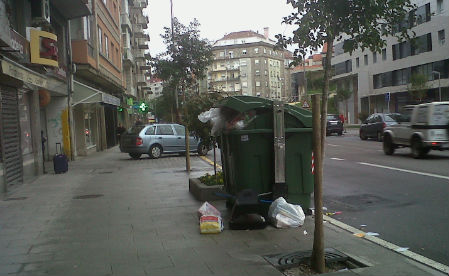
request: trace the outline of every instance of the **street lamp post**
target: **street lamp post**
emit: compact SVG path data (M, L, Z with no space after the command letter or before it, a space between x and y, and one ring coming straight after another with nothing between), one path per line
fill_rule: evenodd
M440 72L436 71L432 71L432 74L438 74L439 80L439 101L441 101L441 88L440 77L440 75L441 77Z

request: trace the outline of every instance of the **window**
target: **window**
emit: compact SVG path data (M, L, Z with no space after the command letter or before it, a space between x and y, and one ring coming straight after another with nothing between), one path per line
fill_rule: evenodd
M416 19L415 17L416 22L416 26L417 25L430 21L431 14L430 13L430 3L427 3L427 4L417 8L416 12L415 13Z
M246 60L241 60L240 63L241 66L246 66L247 65Z
M259 49L257 48L255 48L254 51L257 55L259 51Z
M111 41L111 49L110 47L111 51L111 60L114 61L114 45Z
M382 59L384 62L387 58L386 48L382 49Z
M155 128L156 127L152 126L150 127L146 130L145 135L154 135L155 133Z
M260 87L260 81L256 81L255 85L257 86L255 87Z
M267 70L264 70L264 75L267 76L268 72Z
M229 51L228 56L229 54L229 58L233 58L234 56L233 55L233 51Z
M256 76L260 76L260 71L259 70L255 70L255 74Z
M225 52L224 54L224 52L220 52L219 55L220 57L224 57Z
M373 63L377 63L377 53L374 52L373 55Z
M437 0L437 13L441 14L444 10L443 4L443 0Z
M438 39L439 45L444 45L445 43L445 31L444 29L439 31L438 32Z
M422 106L421 108L420 106L417 112L417 116L416 121L418 123L426 123L427 121L427 106Z
M102 35L102 31L100 27L98 29L98 45L100 53L103 53L103 46L102 39L103 39Z
M242 86L243 88L247 88L248 86L248 84L245 80L243 83L242 81Z
M247 50L245 49L243 49L242 52L243 55L246 55L247 54Z
M359 68L360 64L360 61L358 56L356 59L356 68Z
M263 52L266 53L266 48L263 48Z
M108 42L108 38L105 34L104 38L105 40L105 54L108 59L109 57L109 47Z
M368 55L364 55L364 65L368 65Z
M418 55L418 54L430 51L432 51L432 44L431 33L426 34L428 35L423 35L416 38L412 41L411 46L411 55Z
M268 87L268 82L266 80L265 85L265 87Z
M265 58L264 60L264 64L267 64L267 60Z
M120 62L119 63L120 58L118 50L118 48L115 49L116 55L116 57L117 61L116 59L116 64L117 66Z
M157 126L156 136L157 135L174 135L174 133L172 127L169 125L161 125Z
M175 130L177 135L180 136L185 136L185 127L183 126L177 125L175 125L173 126Z
M255 64L259 64L259 59L255 59Z

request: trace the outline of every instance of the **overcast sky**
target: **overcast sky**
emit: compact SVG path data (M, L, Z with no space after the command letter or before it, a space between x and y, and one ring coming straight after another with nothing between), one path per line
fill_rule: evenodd
M281 23L283 17L288 15L292 11L291 6L286 4L286 0L178 0L173 0L173 8L174 16L180 20L182 24L187 25L196 17L200 24L201 37L211 40L213 42L221 38L228 33L247 30L258 31L263 34L263 27L269 27L269 35L273 40L275 35L279 33L287 35L291 33L292 28ZM165 50L165 46L160 35L163 31L163 27L170 27L170 0L149 0L149 7L143 11L149 15L149 32L151 40L149 44L150 52L153 57Z

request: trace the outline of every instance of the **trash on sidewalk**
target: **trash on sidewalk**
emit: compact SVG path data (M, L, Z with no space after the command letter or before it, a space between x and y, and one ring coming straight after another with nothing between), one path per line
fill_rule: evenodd
M330 216L342 214L342 212L340 211L336 211L338 212L326 212L325 215Z
M361 224L360 226L361 228L366 227L368 226L365 224Z
M365 233L354 233L353 235L357 237L361 238L365 237Z
M313 207L309 208L311 215L315 215L315 209L316 208ZM323 205L322 209L323 211L327 211L327 207L324 207Z
M304 225L305 215L300 205L289 204L283 197L279 197L269 206L268 216L275 227L280 228L292 228Z
M379 233L371 232L367 232L366 235L369 236L379 236Z
M408 250L410 248L406 247L400 247L394 250L397 252L403 252Z
M307 235L308 234L306 230L304 230L304 235Z
M205 215L200 217L200 233L203 234L216 234L222 232L223 228L223 224L222 220L220 216L209 215Z
M212 205L206 201L207 202L204 202L198 210L198 217L204 216L206 215L210 215L217 216L221 217L221 213Z

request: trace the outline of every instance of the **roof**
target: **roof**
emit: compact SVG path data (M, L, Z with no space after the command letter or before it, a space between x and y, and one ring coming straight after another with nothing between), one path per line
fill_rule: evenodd
M246 31L233 32L226 35L222 38L218 40L226 40L242 38L254 37L258 37L264 39L265 39L265 36L263 35L250 30Z
M312 56L312 60L315 61L321 61L323 57L323 55L321 54L315 54Z
M149 82L151 83L162 82L164 81L158 78L151 78Z
M323 69L323 66L321 65L313 65L309 66L305 66L306 71L314 71L318 70ZM295 67L292 69L292 73L293 72L303 71L304 70L304 66L300 65Z

